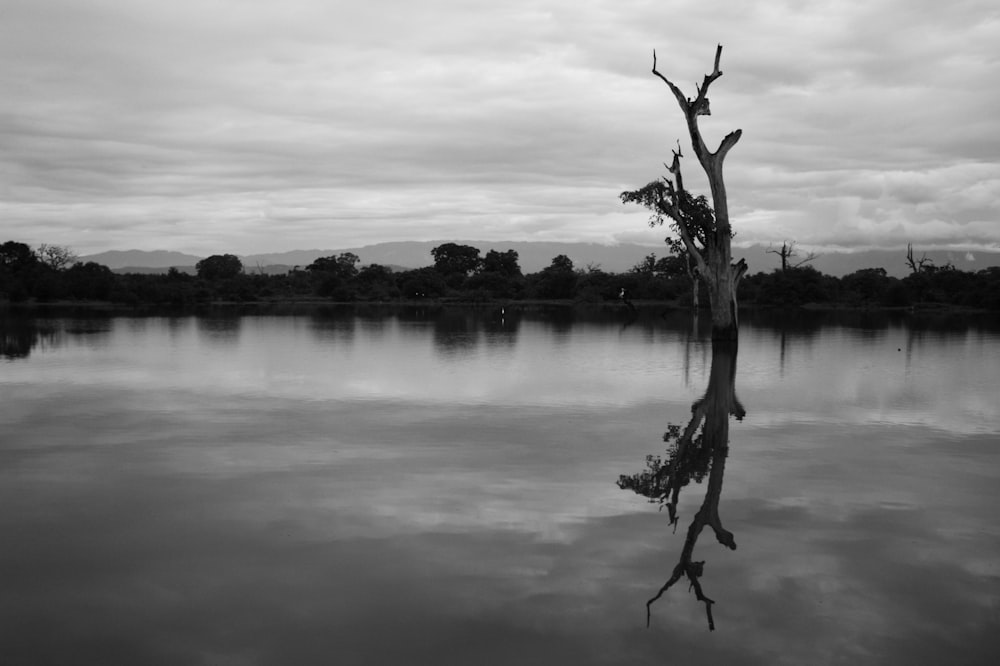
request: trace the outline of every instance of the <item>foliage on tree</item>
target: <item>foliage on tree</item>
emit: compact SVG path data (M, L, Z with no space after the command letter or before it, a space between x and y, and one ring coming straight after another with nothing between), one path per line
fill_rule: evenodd
M884 268L866 268L854 272L841 279L842 288L851 300L862 305L875 305L881 303L889 288L891 281Z
M31 297L40 280L38 270L41 265L35 253L29 245L13 241L6 241L0 247L0 297L14 302L24 301Z
M631 268L629 272L637 275L668 279L682 277L686 275L685 259L675 254L671 254L658 258L654 253L650 253Z
M395 275L389 267L377 264L371 264L363 267L358 271L357 281L359 296L367 300L384 301L400 298L400 291L396 283Z
M333 274L342 279L353 279L358 273L357 265L361 259L355 254L350 252L346 252L338 255L319 258L306 267L306 270L316 273L326 273Z
M535 285L535 289L539 297L547 299L566 299L573 298L577 283L577 277L572 260L567 255L558 255L552 259L551 264L539 273Z
M630 272L640 274L652 274L657 261L656 256L653 252L644 257L641 261L634 265L630 270Z
M358 275L359 271L355 265L361 260L355 253L346 252L338 255L318 258L306 268L312 275L317 284L316 289L317 295L341 301L354 301L357 295L356 289L351 284Z
M574 269L574 263L567 255L558 255L551 260L550 266L543 270L548 270L558 272L572 272Z
M513 250L509 250L502 252L490 249L483 258L482 267L482 272L491 273L496 273L508 278L512 278L521 277L522 273L518 263L519 255L517 251Z
M483 261L478 248L471 246L452 243L446 243L431 249L435 269L446 276L460 274L463 278L478 270L481 266Z
M491 298L518 298L523 294L525 287L525 281L518 262L519 256L515 250L509 250L502 252L490 249L483 258L479 271L468 278L465 282L465 288L475 294L476 301Z
M241 261L237 256L230 254L224 254L220 255L212 255L196 263L196 270L199 277L208 280L219 280L235 278L243 272L243 266Z
M69 286L69 295L79 300L107 300L114 288L115 274L106 266L93 262L75 263L66 272L67 282Z
M403 298L412 299L436 298L444 295L448 290L448 286L442 274L433 267L428 267L404 272L399 275L398 285Z
M676 194L681 203L676 212L685 219L685 226L696 248L704 252L709 240L715 232L715 223L714 214L707 200L703 195L695 197L685 190ZM676 258L670 266L673 273L686 275L690 283L692 308L699 309L699 272L694 258L681 238L679 224L675 221L669 226L677 235L665 237L665 241L672 256ZM649 222L650 226L662 225L669 216L662 210L660 205L667 193L667 184L662 181L653 181L639 190L621 193L620 197L624 203L637 203L651 211Z
M836 301L839 295L839 281L821 273L809 265L747 276L743 282L744 302L767 307L796 307L808 304L823 304Z
M38 257L28 244L12 241L6 241L0 247L0 269L10 272L17 272L33 266L38 263Z

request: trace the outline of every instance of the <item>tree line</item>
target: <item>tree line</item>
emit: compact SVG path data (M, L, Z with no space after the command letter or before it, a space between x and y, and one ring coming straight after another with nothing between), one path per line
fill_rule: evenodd
M231 254L213 255L197 263L195 276L172 268L164 274L118 274L102 264L77 261L70 249L48 245L37 248L9 240L0 246L0 301L19 303L83 302L92 301L129 305L187 306L220 302L315 300L334 302L401 302L429 300L463 302L526 301L565 301L583 304L608 304L653 301L684 307L709 303L704 282L692 278L691 266L683 255L645 256L625 273L607 272L594 265L579 267L566 255L557 255L544 270L524 274L515 250L481 252L478 248L449 242L431 250L432 266L396 271L379 264L361 265L361 258L349 252L317 259L311 265L276 276L246 270L239 258ZM866 268L838 278L804 265L744 276L741 285L741 305L787 308L811 305L822 307L877 307L956 306L1000 311L1000 267L969 272L914 259L909 249L906 261L912 272L902 280L888 275L883 268Z

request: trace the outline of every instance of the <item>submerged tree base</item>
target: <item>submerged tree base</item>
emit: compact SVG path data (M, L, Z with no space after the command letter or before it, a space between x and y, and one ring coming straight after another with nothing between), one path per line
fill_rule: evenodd
M712 340L720 342L731 342L735 343L738 339L739 335L739 331L738 326L734 323L730 323L729 325L719 326L713 325L712 332Z

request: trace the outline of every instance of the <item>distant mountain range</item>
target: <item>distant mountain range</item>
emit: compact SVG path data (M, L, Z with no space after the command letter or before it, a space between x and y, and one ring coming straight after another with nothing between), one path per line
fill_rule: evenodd
M589 243L452 241L479 248L483 254L492 249L499 251L516 250L524 273L536 272L549 265L553 257L563 254L571 258L578 269L593 265L610 272L625 272L651 252L663 257L667 248L627 244L611 246ZM280 253L246 255L240 257L247 272L283 273L295 267L305 268L317 258L352 252L359 256L362 265L376 263L399 270L432 265L431 249L447 241L399 241L349 248L318 250L298 250ZM129 250L125 251L111 251L79 257L79 261L103 264L118 272L154 273L165 272L172 266L186 272L194 272L194 267L203 257L178 252ZM824 273L840 277L863 268L882 267L890 275L902 277L909 273L905 260L905 251L889 251L833 252L820 255L809 264ZM961 270L977 270L990 266L1000 266L1000 252L977 251L973 253L916 250L917 257L925 256L939 266L949 261ZM779 256L767 252L768 248L759 245L746 248L734 248L734 257L747 259L751 273L771 271L780 265ZM793 265L805 256L804 252L790 260Z

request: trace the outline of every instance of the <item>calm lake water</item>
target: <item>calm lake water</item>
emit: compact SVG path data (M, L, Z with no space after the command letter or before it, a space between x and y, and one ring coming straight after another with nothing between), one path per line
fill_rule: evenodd
M331 309L277 314L216 313L178 317L32 317L0 312L0 664L277 664L1000 664L1000 327L995 320L873 315L745 316L738 351L714 349L685 313L628 322L622 312ZM617 484L688 436L676 470L677 504L664 508ZM723 531L691 529L697 518L712 515ZM677 570L680 579L654 603L645 605ZM712 605L699 601L686 572L692 576Z

